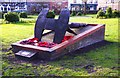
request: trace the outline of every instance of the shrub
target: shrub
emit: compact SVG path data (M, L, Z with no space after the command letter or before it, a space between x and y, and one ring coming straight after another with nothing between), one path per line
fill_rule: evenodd
M76 16L77 12L76 11L72 11L71 15L69 16Z
M54 18L55 16L55 15L54 11L50 11L48 12L46 17L49 18Z
M77 16L81 16L82 14L83 13L79 12L75 15Z
M120 11L118 11L118 17L120 17Z
M23 12L19 13L20 18L27 18L27 13L26 12Z
M99 10L97 13L97 18L104 18L105 16L105 12L104 14L103 10Z
M107 18L111 18L112 16L112 8L110 7L108 7L106 11L106 16Z
M119 11L115 10L112 12L112 15L115 19L115 17L119 17Z
M18 22L19 21L19 17L17 13L13 12L9 12L4 14L4 19L9 22Z

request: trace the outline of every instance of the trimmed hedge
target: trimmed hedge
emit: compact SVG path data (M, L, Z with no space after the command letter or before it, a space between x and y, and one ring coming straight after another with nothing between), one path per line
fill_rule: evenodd
M104 12L102 11L104 10L99 10L96 17L99 18L105 18L106 17Z
M76 11L72 11L71 15L69 16L76 16L77 12Z
M120 17L120 11L118 11L118 17Z
M27 13L26 12L23 12L19 13L20 18L27 18Z
M13 12L9 12L4 14L4 19L9 22L18 22L19 21L19 17L17 13Z
M103 10L99 10L97 14L97 18L116 18L120 17L120 11L116 10L112 10L111 6L110 8L109 6L104 14Z
M114 10L113 12L112 10L112 15L114 18L119 17L120 17L120 11Z
M108 7L106 11L106 16L107 18L111 18L112 16L112 8L110 7Z
M55 14L54 11L50 11L48 12L46 17L49 18L55 18Z
M83 13L79 12L75 15L77 16L81 16L82 14Z

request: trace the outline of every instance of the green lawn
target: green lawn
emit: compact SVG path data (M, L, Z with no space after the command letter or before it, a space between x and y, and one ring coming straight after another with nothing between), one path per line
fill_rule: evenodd
M30 16L26 19L21 19L23 22L18 23L14 24L3 24L0 26L2 34L0 34L0 36L2 43L2 51L0 54L1 55L2 55L2 71L3 76L118 76L118 67L119 69L118 62L118 20L117 18L107 19L86 18L82 17L72 17L70 18L70 22L92 23L102 24L106 24L105 39L106 41L111 42L111 43L99 48L93 50L86 53L76 54L72 55L74 56L66 55L62 57L58 60L52 61L41 61L38 63L30 63L29 61L25 62L25 61L16 60L12 51L8 51L6 50L10 47L11 43L18 41L22 39L27 38L33 35L34 31L34 26L36 19L37 16L32 16L34 15ZM88 66L89 64L93 66L91 67L86 68L87 64Z

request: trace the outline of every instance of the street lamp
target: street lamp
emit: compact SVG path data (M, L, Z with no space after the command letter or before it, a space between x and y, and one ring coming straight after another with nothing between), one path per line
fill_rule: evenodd
M82 0L82 1L84 4L84 15L86 15L86 5L88 0Z

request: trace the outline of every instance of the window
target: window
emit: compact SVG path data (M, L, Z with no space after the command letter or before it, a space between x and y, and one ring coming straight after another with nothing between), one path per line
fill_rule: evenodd
M1 7L1 10L3 10L3 7Z
M58 2L57 5L61 6L63 4L60 2Z

